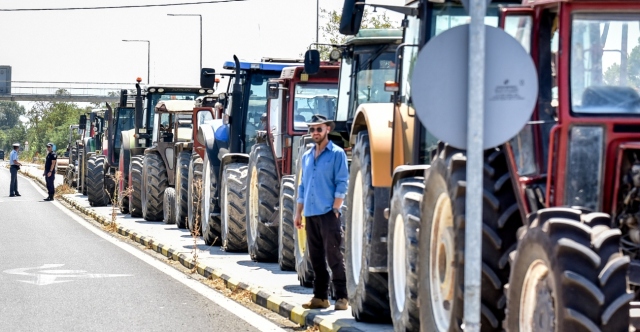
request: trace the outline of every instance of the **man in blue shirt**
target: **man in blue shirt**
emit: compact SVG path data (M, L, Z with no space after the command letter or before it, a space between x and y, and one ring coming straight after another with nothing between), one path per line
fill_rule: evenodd
M13 151L11 151L9 162L10 164L10 172L11 176L10 185L10 197L21 196L18 191L17 174L21 164L18 160L19 156L18 157L19 143L14 143L12 147L13 147Z
M46 157L44 172L43 176L45 176L48 194L48 197L43 200L45 201L53 201L55 192L54 184L55 178L55 171L57 160L57 156L53 149L53 143L48 143L46 147L48 153Z
M305 227L307 234L307 242L310 260L315 273L314 288L314 297L302 306L307 309L329 308L328 298L329 275L326 262L331 270L336 299L335 310L346 310L348 306L345 265L344 258L341 250L343 238L340 218L342 205L347 192L349 175L346 155L343 149L330 142L327 136L335 126L333 122L321 115L314 115L308 125L315 146L304 153L301 160L302 178L298 188L297 209L295 219L295 226L299 229ZM302 215L303 211L306 218L306 225L302 226Z

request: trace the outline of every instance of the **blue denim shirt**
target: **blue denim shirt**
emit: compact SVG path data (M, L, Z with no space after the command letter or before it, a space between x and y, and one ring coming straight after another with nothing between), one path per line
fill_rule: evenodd
M302 157L302 180L298 188L298 194L297 203L304 203L304 208L303 215L307 217L326 214L332 210L335 197L345 199L348 188L348 183L349 175L346 155L343 149L335 145L330 140L326 147L320 154L317 159L315 157L316 145L312 148L304 153Z

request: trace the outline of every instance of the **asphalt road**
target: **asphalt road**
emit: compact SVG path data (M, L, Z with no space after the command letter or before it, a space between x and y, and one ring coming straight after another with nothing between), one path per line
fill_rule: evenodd
M19 191L23 197L9 198L9 171L2 166L0 175L0 331L176 331L180 330L207 331L242 331L279 330L278 326L218 294L210 294L211 290L198 290L203 285L186 277L172 268L126 244L119 244L110 236L83 224L78 217L60 208L59 203L43 202L44 193L24 178L19 178ZM199 284L189 286L189 282Z

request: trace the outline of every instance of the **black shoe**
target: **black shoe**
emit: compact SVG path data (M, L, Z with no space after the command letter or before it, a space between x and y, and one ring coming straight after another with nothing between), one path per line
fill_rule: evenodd
M54 200L48 197L43 200L45 201L51 201Z
M17 193L14 195L19 197L22 196L18 193Z
M13 197L17 196L13 194L8 197Z

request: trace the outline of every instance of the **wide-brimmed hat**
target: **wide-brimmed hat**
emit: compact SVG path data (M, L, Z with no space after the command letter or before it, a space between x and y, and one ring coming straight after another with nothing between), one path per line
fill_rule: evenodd
M309 126L323 124L325 124L329 126L331 131L335 128L335 124L333 120L328 120L325 116L318 114L315 115L313 115L310 121L306 123L308 127Z

